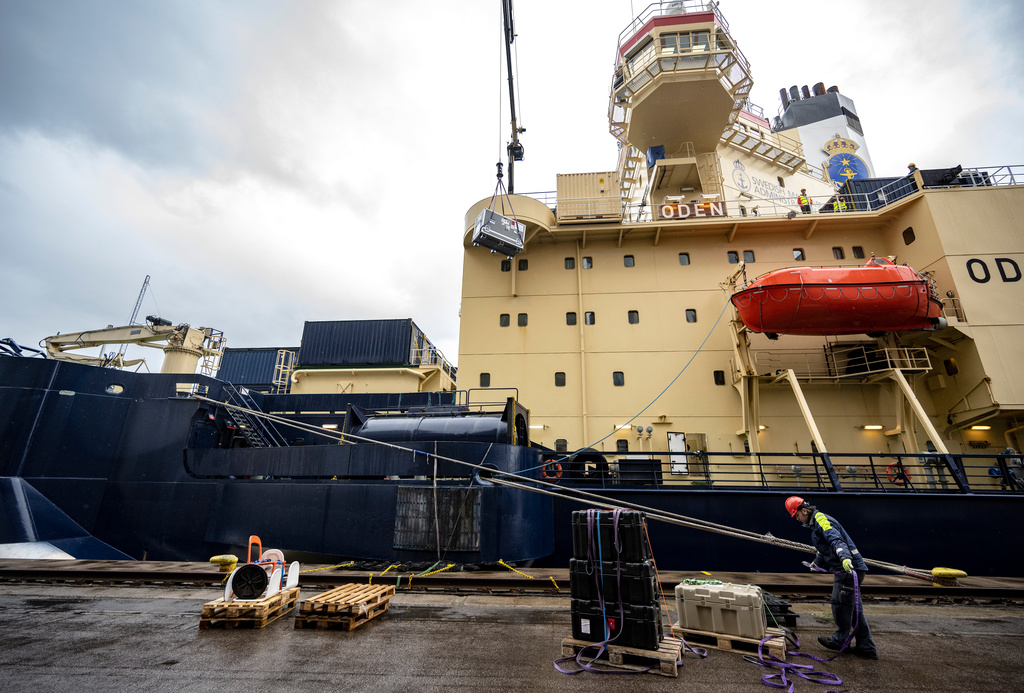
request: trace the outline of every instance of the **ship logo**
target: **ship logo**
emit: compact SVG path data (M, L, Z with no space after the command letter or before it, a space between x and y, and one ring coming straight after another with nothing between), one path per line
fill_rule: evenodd
M734 163L734 169L732 175L733 182L743 192L749 191L751 187L751 181L745 171L745 166L737 159Z
M828 177L833 183L840 186L853 178L867 178L871 176L866 163L854 153L860 148L856 142L836 134L822 145L822 149L828 156L823 166Z

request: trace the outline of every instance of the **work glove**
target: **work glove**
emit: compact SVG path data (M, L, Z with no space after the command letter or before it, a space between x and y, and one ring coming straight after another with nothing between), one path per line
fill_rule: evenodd
M842 560L842 566L844 570L848 573L852 573L852 560L848 558Z

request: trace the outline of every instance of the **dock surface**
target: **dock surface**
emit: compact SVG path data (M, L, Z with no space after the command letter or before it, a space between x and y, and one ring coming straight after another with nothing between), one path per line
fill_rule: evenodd
M222 595L215 572L198 564L192 570L204 577L193 584L115 584L84 581L36 580L11 577L11 561L0 562L0 684L1 691L249 691L566 691L769 691L760 678L767 670L745 661L740 653L710 649L707 659L686 652L676 678L656 675L560 674L553 666L571 629L567 571L543 576L543 581L564 576L560 591L536 592L538 578L519 577L533 589L517 595L470 591L398 587L387 612L353 631L294 628L292 613L256 629L199 630L202 605ZM882 659L873 662L847 654L817 668L837 674L845 684L826 688L798 678L795 691L1021 691L1020 672L1024 663L1024 603L1019 599L897 599L869 597L864 606ZM793 602L801 650L822 657L830 654L816 643L816 636L832 633L830 608L825 598L812 597ZM303 599L328 589L302 584ZM1020 585L1022 580L992 578L993 584Z

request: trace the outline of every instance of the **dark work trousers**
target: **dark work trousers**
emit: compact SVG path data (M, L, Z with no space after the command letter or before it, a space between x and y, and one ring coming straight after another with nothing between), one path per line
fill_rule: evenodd
M834 575L834 583L831 598L831 607L837 629L831 638L836 644L841 645L849 635L853 625L854 615L856 611L858 623L855 636L856 649L865 652L876 652L876 647L872 638L869 626L864 615L861 600L856 598L853 575L845 572L840 572ZM856 570L858 584L863 585L865 571Z

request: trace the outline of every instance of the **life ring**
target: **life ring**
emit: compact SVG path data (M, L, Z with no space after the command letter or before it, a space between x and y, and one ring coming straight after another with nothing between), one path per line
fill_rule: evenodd
M886 466L886 474L889 481L898 486L903 486L912 479L911 475L909 471L906 467L899 468L895 462Z
M557 481L561 478L563 469L561 464L558 461L550 460L545 463L542 469L542 475L544 479Z

